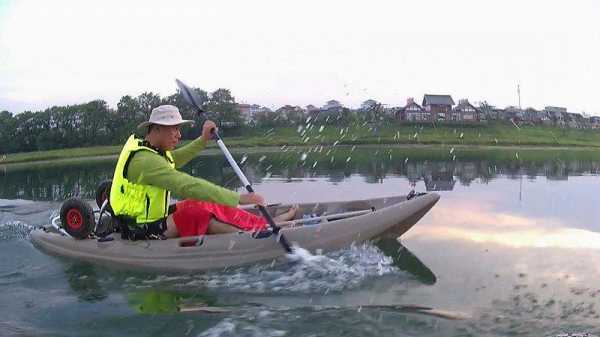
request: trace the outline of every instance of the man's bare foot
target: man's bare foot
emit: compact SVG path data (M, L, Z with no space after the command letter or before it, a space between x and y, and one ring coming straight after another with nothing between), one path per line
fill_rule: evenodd
M298 205L294 205L287 211L277 216L273 219L277 222L282 222L292 220L294 219L299 208Z

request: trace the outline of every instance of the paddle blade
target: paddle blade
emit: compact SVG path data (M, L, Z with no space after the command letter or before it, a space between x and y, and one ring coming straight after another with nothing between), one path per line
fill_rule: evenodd
M204 111L201 107L203 102L202 101L198 94L191 88L178 79L176 79L176 83L179 88L184 99L191 105L195 107L198 111L200 113L204 112Z

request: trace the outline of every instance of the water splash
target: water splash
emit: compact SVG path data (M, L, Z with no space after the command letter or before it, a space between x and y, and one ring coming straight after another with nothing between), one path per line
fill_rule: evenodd
M7 241L17 239L25 239L34 228L34 226L18 221L11 221L6 223L0 224L0 241Z
M322 255L314 255L302 248L295 247L293 254L288 255L288 259L297 263L277 263L270 261L266 263L236 268L214 273L171 276L164 275L152 276L135 276L125 279L125 286L137 289L152 286L159 284L176 288L189 289L197 287L252 294L291 294L295 293L306 294L317 294L321 295L325 292L332 293L359 287L371 278L391 274L405 275L393 265L392 259L382 254L380 250L369 243Z

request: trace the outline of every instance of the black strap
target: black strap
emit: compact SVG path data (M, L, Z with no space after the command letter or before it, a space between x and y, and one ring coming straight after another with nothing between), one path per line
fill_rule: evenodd
M117 217L122 239L134 241L141 240L167 239L164 234L167 228L166 219L167 218L152 222L143 224L137 224L133 218L124 216Z

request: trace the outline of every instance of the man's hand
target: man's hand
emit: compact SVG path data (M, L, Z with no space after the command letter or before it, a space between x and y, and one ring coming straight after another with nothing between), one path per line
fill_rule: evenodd
M202 129L202 133L201 138L206 142L207 142L212 138L212 134L213 130L217 131L217 127L216 125L213 121L207 120L203 123Z
M264 198L260 195L256 193L249 193L245 194L241 194L239 199L239 203L240 205L253 204L263 206L265 206L265 202Z

